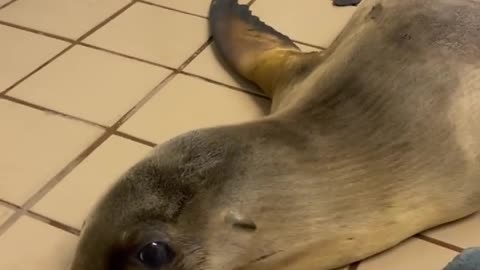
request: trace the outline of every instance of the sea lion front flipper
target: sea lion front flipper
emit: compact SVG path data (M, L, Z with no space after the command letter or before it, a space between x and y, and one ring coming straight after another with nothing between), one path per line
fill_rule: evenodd
M308 72L319 63L320 53L302 53L292 40L264 23L250 11L248 6L238 4L237 0L213 0L211 5L209 18L211 31L215 42L219 51L231 67L246 79L252 81L262 88L268 94L273 95L274 91L280 87L284 87L294 78L301 78L303 74Z

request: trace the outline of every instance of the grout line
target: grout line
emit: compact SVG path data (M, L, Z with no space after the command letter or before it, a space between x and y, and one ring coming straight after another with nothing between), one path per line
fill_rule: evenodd
M27 216L47 224L61 230L65 231L74 235L79 236L81 231L77 229L61 222L54 220L38 213L32 212L34 211L28 211L24 214Z
M357 270L359 268L360 262L358 262L351 264L348 268L348 270Z
M464 249L455 245L439 240L425 235L419 234L414 237L416 238L425 241L438 246L461 253Z
M17 28L37 34L43 35L62 40L83 46L126 58L152 65L173 71L175 71L175 68L151 61L122 53L96 46L91 44L85 43L81 41L77 43L73 40L71 40L61 37L52 35L48 33L43 32L28 28L26 28L16 25L12 25L8 24L9 26ZM246 88L242 88L230 85L220 82L198 75L184 71L185 66L184 65L179 73L190 76L205 80L211 83L220 85L234 90L239 91L245 92L256 96L270 100L271 98L258 91L251 90ZM9 92L19 84L44 67L67 51L66 47L65 51L54 57L32 72L9 87L5 91L0 94L0 96L7 94ZM195 54L194 58L195 57L199 54ZM210 42L207 46L211 44ZM59 114L63 114L58 112L57 112ZM1 20L0 24L2 24Z
M180 71L181 74L193 77L204 80L210 83L220 85L224 87L232 89L232 90L247 93L264 99L271 100L271 98L264 94L258 91L252 90L247 88L243 88L230 85L220 82L214 80L203 76L184 71Z
M169 82L177 75L176 71L170 74L158 85L154 88L143 98L133 107L117 121L117 123L111 128L115 131L117 131L119 127L129 119L154 96Z
M0 9L6 8L8 6L12 4L18 0L11 0L11 1L4 4L0 6Z
M0 205L1 205L8 208L12 210L20 210L21 208L21 207L15 204L2 199L0 199Z
M23 26L17 24L4 21L1 21L0 19L0 25L3 25L18 29L32 33L37 34L48 37L61 40L66 42L73 43L75 42L75 40L50 33L39 30L34 29L29 27Z
M120 131L115 131L113 134L120 137L145 145L150 147L154 147L158 145L157 144L137 137Z
M22 216L28 213L31 207L45 196L52 189L67 175L85 159L98 147L109 138L128 117L126 117L134 111L138 107L138 103L134 108L116 122L113 126L109 128L96 140L58 173L22 205L21 209L14 214L4 223L0 226L0 236L6 231ZM137 0L134 0L116 12L96 26L76 40L75 42L33 71L0 94L4 99L6 94L17 85L47 65L73 47L94 32L118 16L124 11L134 4ZM156 92L156 87L150 92ZM161 84L166 81L166 78ZM36 105L37 109L40 107ZM24 103L25 105L29 103Z
M109 128L108 127L98 123L85 119L68 114L64 113L35 104L10 96L0 96L0 99L4 99L15 103L21 105L34 109L60 116L70 119L78 121L94 126L105 129Z
M213 38L211 37L209 37L207 41L198 49L183 63L177 68L177 72L181 72L182 71L202 52L213 42Z
M26 27L4 22L0 22L1 23L9 26L18 28L20 29L38 34L40 34L72 43L72 44L41 65L6 89L6 90L0 93L0 96L7 94L9 92L19 84L27 79L59 57L64 54L78 44L83 40L103 26L118 16L123 12L133 5L137 1L134 0L107 18L80 37L76 40L72 40L55 35L36 30Z
M82 41L92 34L105 25L117 17L133 5L137 2L136 0L132 0L131 2L120 9L101 22L90 30L77 39L76 42L78 43Z
M72 171L93 152L97 148L110 137L111 133L108 129L88 147L75 158L71 161L59 172L39 190L32 196L22 205L22 209L26 211L28 210L44 197L48 193L67 175Z
M167 84L171 80L195 59L205 48L211 44L212 39L211 37L183 63L154 88L141 100L121 117L115 124L110 127L96 140L65 167L24 203L21 208L14 213L6 222L0 225L0 236L5 232L20 218L24 215L35 216L43 220L47 220L47 223L63 230L74 233L68 226L55 221L52 223L50 219L34 213L30 212L30 208L34 206L39 201L49 192L83 161L96 149L110 137L117 132L118 128L132 116ZM78 44L84 39L104 25L119 15L124 11L138 1L134 0L79 38L72 44L55 56L0 94L4 98L19 101L10 97L6 97L5 94L17 85L41 69L73 47ZM43 109L43 107L34 105L27 102L21 102L25 105L29 105L37 109ZM136 138L126 134L130 138ZM140 140L152 144L146 141ZM256 0L250 2L252 3Z
M21 209L14 214L4 223L0 226L0 236L5 232L23 215L28 214L29 210L59 183L96 149L109 138L113 135L115 131L139 109L168 82L178 73L173 72L162 81L158 86L153 89L140 101L117 121L114 125L109 128L96 140L58 173L22 205Z
M140 3L165 9L180 13L184 14L201 18L205 19L209 18L208 17L196 14L190 12L184 11L170 7L169 7L155 3L143 0L139 0L136 2Z
M59 172L51 179L22 205L21 209L9 218L4 224L0 226L0 236L6 231L22 216L28 213L31 207L39 201L49 192L67 175L92 153L95 149L108 139L111 133L107 130L96 140L88 147L75 158L71 161Z
M159 63L158 63L144 59L118 52L114 51L86 43L80 41L79 45L87 47L93 49L101 51L112 54L114 55L123 57L137 61L148 64L167 69L173 71L176 69Z
M55 60L75 46L75 44L72 44L70 45L58 53L50 59L46 61L46 62L39 66L35 69L19 80L2 92L1 91L0 96L6 95L9 92L13 89L18 85L36 73Z
M54 110L41 106L34 104L12 97L8 96L3 96L5 97L0 97L0 99L4 99L18 104L24 106L34 109L53 114L70 119L82 122L99 128L108 129L108 126L105 126L92 121L81 118L71 115ZM115 131L114 134L123 138L152 147L156 146L157 144L134 136L120 131ZM0 198L0 204L2 201Z

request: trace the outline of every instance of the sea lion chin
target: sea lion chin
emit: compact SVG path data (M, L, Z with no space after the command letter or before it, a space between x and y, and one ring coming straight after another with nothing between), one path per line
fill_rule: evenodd
M130 168L105 195L92 212L83 229L71 270L272 270L329 270L344 266L382 252L423 231L472 214L480 209L480 143L474 138L480 138L480 34L480 2L475 0L363 0L348 25L329 49L321 53L302 53L291 39L254 16L247 6L238 4L236 0L213 0L208 21L219 55L225 59L231 69L258 86L272 98L272 113L267 117L250 122L202 129L184 134L156 147L146 158Z

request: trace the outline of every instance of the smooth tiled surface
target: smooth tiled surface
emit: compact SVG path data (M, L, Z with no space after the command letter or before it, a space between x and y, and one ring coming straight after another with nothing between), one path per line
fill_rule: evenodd
M53 57L70 44L54 39L5 26L0 25L0 63L9 63L7 64L0 64L0 92L2 92L19 80Z
M18 205L23 203L97 138L103 131L95 127L29 108L6 101L0 99L0 125L1 129L0 136L0 147L2 153L9 153L0 155L0 198L14 203Z
M0 227L0 269L13 270L35 269L42 270L67 270L77 238L64 230L75 231L104 192L132 165L146 155L151 148L142 139L159 143L179 134L197 128L237 123L260 118L268 112L270 101L237 89L255 90L253 86L235 80L232 73L223 67L210 45L198 55L194 54L208 39L207 19L183 12L206 16L210 0L147 0L170 9L138 2L122 12L87 38L85 42L122 55L77 45L30 76L26 76L45 63L69 45L65 42L14 28L1 25L1 21L5 20L41 31L74 39L92 30L101 22L125 6L130 0L19 0L0 11L0 92L17 83L7 97L0 96L0 200L0 223L8 219L6 232ZM252 10L264 21L298 41L326 48L347 22L355 8L336 8L331 5L331 0L256 0ZM467 247L480 245L478 235L479 217L476 216L423 233L429 237L450 244L442 246L414 238L399 246L361 263L358 270L441 270L456 254L449 246ZM120 128L124 137L111 135L80 162L70 167L65 167L105 132L96 125L75 121L72 117L53 115L11 99L12 96L66 114L109 126L123 115L131 116ZM7 205L23 205L34 193L37 200L29 210L36 214L20 215L19 221ZM194 60L183 70L190 75L179 74L162 84L158 85L172 71L161 68L156 64L177 68L189 58ZM63 169L66 173L42 193L36 193ZM318 50L300 45L302 51ZM148 101L135 105L146 97ZM193 76L208 78L209 82ZM46 224L48 220L57 227Z
M141 3L137 3L113 21L86 39L86 42L91 44L151 61L172 67L178 67L208 40L208 33L207 20L202 18L195 17L153 6Z
M118 137L112 137L102 145L94 152L43 199L33 209L34 211L48 217L61 222L75 228L80 229L83 221L88 214L89 210L95 205L98 200L111 185L130 167L145 156L152 148Z
M129 0L29 0L19 0L0 11L0 20L9 22L47 32L65 37L76 39L103 21L130 2Z
M175 136L193 129L233 123L238 123L259 118L268 111L269 102L265 99L259 98L194 78L182 75L178 75L148 103L128 121L124 125L121 129L122 131L154 142L161 143Z
M324 47L328 47L338 34L343 28L351 17L355 10L355 7L335 7L330 0L288 0L283 1L273 0L258 0L252 6L253 14L261 17L263 21L293 39L310 44Z
M36 269L41 270L66 270L71 261L77 240L77 237L48 225L32 219L28 217L22 217L18 222L0 237L0 269L11 270Z
M445 242L450 243L462 248L467 248L476 246L480 246L480 213L475 215L467 218L455 223L446 225L432 230L424 234L426 235L440 240Z
M211 0L148 0L148 2L154 3L160 5L182 11L202 16L207 17L210 5ZM248 0L239 0L239 3L246 4L250 1Z
M420 240L412 239L392 249L365 261L359 266L358 270L404 270L408 269L415 270L441 270L458 254L454 252L441 247L436 246Z
M14 212L13 210L2 206L0 206L0 225L8 219Z
M56 110L106 125L111 125L165 78L171 71L144 63L81 46L77 46L15 88L9 95Z

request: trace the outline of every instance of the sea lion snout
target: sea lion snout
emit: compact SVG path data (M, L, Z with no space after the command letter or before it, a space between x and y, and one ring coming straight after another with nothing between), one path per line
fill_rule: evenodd
M213 269L208 261L210 253L208 240L210 211L208 206L215 196L209 188L219 182L218 178L227 179L232 171L227 165L240 155L233 155L235 148L230 147L228 141L222 134L222 142L208 131L189 133L155 148L150 155L129 169L97 205L83 228L71 270L196 270ZM233 230L231 226L216 226L215 235L220 229Z
M102 235L95 234L97 241L81 241L78 247L76 257L69 270L93 270L148 269L164 269L168 266L173 264L177 257L176 247L168 236L161 231L151 228L140 228L130 232L114 233L117 231L112 228L112 234L106 233ZM90 238L92 232L87 230L83 238Z

